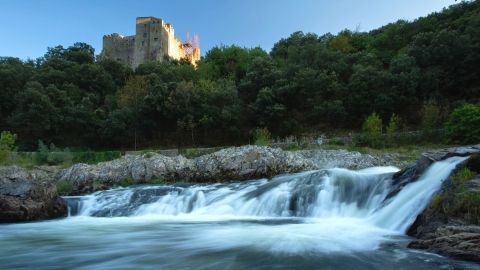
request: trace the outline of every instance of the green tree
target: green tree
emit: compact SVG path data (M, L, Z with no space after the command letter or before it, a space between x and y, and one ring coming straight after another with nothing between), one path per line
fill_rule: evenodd
M440 108L435 101L429 101L424 104L421 112L422 118L421 126L424 137L429 139L436 138L438 128L439 128L441 120L441 112Z
M128 108L132 111L133 117L133 121L132 125L134 130L134 150L137 150L137 132L139 119L139 115L140 109L148 92L147 93L148 82L144 76L131 76L127 81L124 87L120 88L118 92L117 91L118 104L120 108Z
M9 131L2 131L0 134L0 162L5 162L8 158L10 151L14 150L17 137L16 134L13 134Z
M396 136L399 128L399 120L398 116L394 113L393 113L390 118L388 126L386 127L387 139L389 144L391 145L395 145L397 144L396 140Z
M371 113L366 119L363 124L362 129L366 137L365 138L366 142L369 146L376 147L380 147L382 144L382 121L379 115L375 112Z
M464 143L476 143L480 142L480 105L466 104L461 107L454 110L449 117L448 121L446 124L447 135L449 139L453 142Z
M257 145L264 146L268 146L271 142L271 134L267 128L256 128L254 132L254 144Z

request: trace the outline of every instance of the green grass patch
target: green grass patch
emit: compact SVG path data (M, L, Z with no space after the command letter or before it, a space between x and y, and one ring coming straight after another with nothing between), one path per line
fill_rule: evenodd
M72 183L68 181L60 181L56 183L57 192L61 195L66 195L72 192L74 188Z

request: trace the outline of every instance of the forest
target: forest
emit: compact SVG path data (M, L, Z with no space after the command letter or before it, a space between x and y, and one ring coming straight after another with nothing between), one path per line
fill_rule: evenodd
M318 35L313 33L296 32L278 41L269 53L260 48L244 48L236 45L215 47L206 53L196 67L185 61L168 61L142 64L135 70L114 61L104 59L92 46L80 42L68 47L58 46L48 48L43 58L24 60L11 57L0 57L0 131L9 131L17 136L19 150L36 150L39 140L64 147L100 149L127 149L160 146L204 146L245 144L249 142L257 129L264 128L274 137L297 136L307 134L356 131L361 129L366 118L374 112L386 126L394 115L401 130L417 130L424 122L427 114L437 117L429 123L433 129L442 128L454 110L467 106L477 113L476 120L479 124L480 82L480 0L456 4L439 12L411 21L400 20L368 32L345 30L335 34Z

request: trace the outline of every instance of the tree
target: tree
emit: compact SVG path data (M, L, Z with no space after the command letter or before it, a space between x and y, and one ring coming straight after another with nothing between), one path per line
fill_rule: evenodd
M379 115L375 112L371 113L366 119L363 124L362 129L365 134L365 140L368 145L373 147L377 147L381 146L382 142L382 121Z
M386 129L388 143L391 145L395 145L396 143L396 133L398 132L399 124L399 120L398 116L394 113L393 113L390 118L389 123Z
M117 91L118 104L120 108L128 108L132 110L133 116L133 123L132 123L134 131L134 150L137 151L137 131L139 119L139 112L142 105L145 97L147 93L148 82L144 76L131 76L127 81L124 87L120 88L118 92Z
M454 110L449 117L449 119L445 126L447 131L447 135L449 139L453 142L464 143L476 143L480 142L480 105L466 104L461 107Z
M16 134L13 134L9 131L2 131L0 134L0 162L4 162L8 158L9 152L14 150L15 143L17 138Z
M440 108L435 101L430 100L424 104L421 112L422 117L421 118L422 120L421 125L423 134L425 138L431 139L436 137L437 129L439 128L441 120L441 112Z

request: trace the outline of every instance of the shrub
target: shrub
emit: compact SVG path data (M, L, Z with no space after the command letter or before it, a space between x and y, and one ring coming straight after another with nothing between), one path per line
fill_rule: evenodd
M341 139L337 138L333 138L329 140L328 143L329 144L331 145L342 146L346 145L345 141Z
M381 146L382 142L382 121L379 115L375 112L368 116L364 122L362 128L364 134L356 137L356 142L361 145L374 147L376 148Z
M271 142L271 134L268 130L267 128L257 128L254 133L254 143L255 145L266 146L270 144Z
M452 178L452 185L453 199L451 199L447 205L445 212L450 215L464 218L467 221L474 224L480 224L480 193L472 191L466 190L465 183L475 177L476 173L465 167L456 173Z
M98 152L90 151L87 151L83 152L74 152L73 155L73 162L76 163L80 163L95 164L100 162L109 161L116 159L121 158L122 154L120 151L108 151Z
M39 139L38 146L38 151L35 156L35 162L39 165L45 164L52 165L69 164L73 161L73 156L68 148L63 149L57 148L52 142L49 147L40 140Z
M386 129L387 136L387 140L389 145L398 145L396 135L398 131L399 121L399 120L398 116L394 113L390 118L389 123Z
M57 192L62 195L71 193L73 190L73 185L71 182L67 181L60 181L56 183Z
M441 112L440 108L435 101L428 101L423 105L422 112L422 117L421 128L425 139L427 139L431 140L431 139L436 137L436 132L439 127L439 126L441 119Z
M10 153L10 152L14 150L14 148L17 136L8 131L2 131L0 134L0 163L6 162L9 157Z
M476 143L480 142L480 105L467 104L463 106L454 110L450 116L446 125L446 129L448 138L453 142L464 143Z

